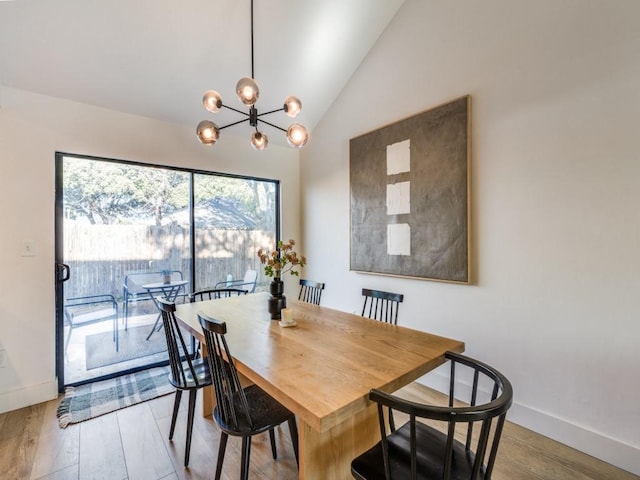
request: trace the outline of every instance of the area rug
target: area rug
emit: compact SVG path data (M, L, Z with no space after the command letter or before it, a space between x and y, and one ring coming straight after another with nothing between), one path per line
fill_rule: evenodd
M121 330L119 333L119 349L116 353L115 344L113 341L112 332L107 332L89 335L85 338L86 362L86 369L89 370L106 366L166 351L166 341L164 331L155 332L147 342L146 338L151 328L151 324L146 326L131 327L127 330Z
M62 400L57 410L57 415L60 427L64 428L70 424L80 422L167 394L174 392L175 388L168 381L169 367L158 367L103 381L88 384L76 387L68 387Z

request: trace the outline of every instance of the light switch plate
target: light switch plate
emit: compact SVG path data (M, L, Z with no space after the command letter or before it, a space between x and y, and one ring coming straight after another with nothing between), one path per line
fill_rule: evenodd
M21 252L21 256L22 256L26 257L35 256L35 241L33 240L23 240L22 245Z

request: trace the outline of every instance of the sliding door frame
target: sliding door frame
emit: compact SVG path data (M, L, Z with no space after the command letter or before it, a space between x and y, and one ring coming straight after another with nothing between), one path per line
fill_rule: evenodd
M101 157L56 151L55 156L55 221L54 230L56 274L55 285L55 350L58 390L61 394L66 386L74 386L112 378L158 366L168 365L168 360L96 377L78 382L64 384L64 323L63 318L64 296L64 284L58 277L58 270L57 265L62 263L64 259L63 226L64 217L63 190L63 161L65 157L107 162L139 167L155 168L176 171L189 174L189 193L190 275L191 285L195 285L196 275L195 267L196 259L195 218L194 208L195 202L194 179L197 174L208 175L252 181L272 183L275 188L275 232L276 244L281 240L281 193L279 180L188 168Z

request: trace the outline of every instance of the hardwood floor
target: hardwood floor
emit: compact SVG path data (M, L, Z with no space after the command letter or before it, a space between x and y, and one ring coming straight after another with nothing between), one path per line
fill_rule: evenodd
M56 412L59 400L51 401L0 415L0 473L3 480L76 480L80 479L133 480L144 479L185 480L214 478L219 434L217 427L210 417L196 415L189 468L183 468L186 403L182 404L174 441L167 440L174 395L168 395L62 429L58 427ZM636 480L640 478L521 427L507 422L501 443L493 479L498 480ZM256 436L252 444L250 478L257 480L273 479L282 480L297 479L297 469L286 426L276 431L278 460L273 461L267 435ZM240 440L230 437L222 478L227 480L239 478ZM415 383L402 390L404 396L426 400L437 398L429 390Z

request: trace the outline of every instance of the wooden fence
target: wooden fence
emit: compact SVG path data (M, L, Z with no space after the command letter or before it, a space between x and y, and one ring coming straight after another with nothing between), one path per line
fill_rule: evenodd
M188 229L176 224L164 226L65 224L64 235L65 263L70 266L71 277L64 285L66 298L96 294L112 294L121 300L124 277L127 273L140 271L181 270L186 280L191 280L190 234ZM199 289L213 286L216 282L225 280L230 273L234 278L242 278L247 269L258 270L258 290L265 289L268 283L257 255L258 248L272 248L276 239L273 232L238 230L201 229L196 230L195 247L195 288ZM189 284L187 291L192 291L194 286Z

